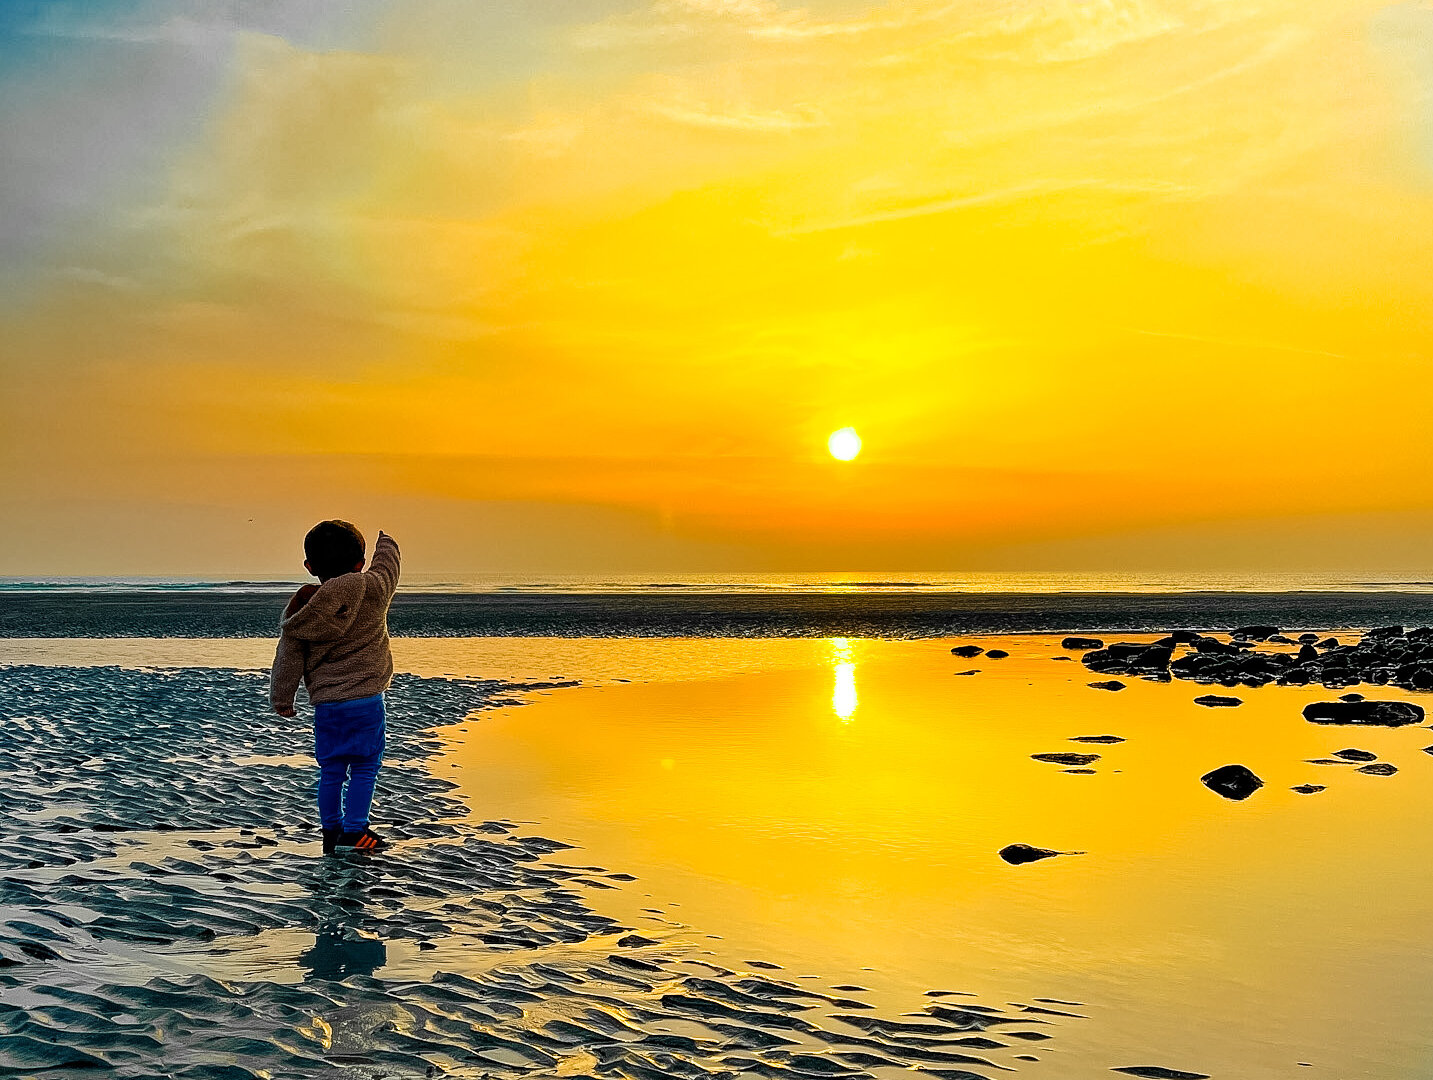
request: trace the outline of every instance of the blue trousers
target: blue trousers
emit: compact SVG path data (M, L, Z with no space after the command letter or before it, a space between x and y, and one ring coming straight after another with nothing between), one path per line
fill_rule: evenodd
M325 830L341 829L345 832L361 832L367 827L376 777L382 761L386 732L384 701L381 694L365 698L333 703L321 703L315 706L315 756L319 764L318 806L321 824Z

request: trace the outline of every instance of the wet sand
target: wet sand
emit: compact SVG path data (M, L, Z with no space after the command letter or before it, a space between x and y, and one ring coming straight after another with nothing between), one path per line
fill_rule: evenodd
M597 866L534 823L472 815L440 729L544 693L545 685L399 675L391 693L389 753L380 781L375 820L399 840L383 857L321 857L312 820L313 766L304 755L305 728L266 712L262 672L215 668L80 667L53 664L0 667L0 765L8 796L0 805L0 1075L176 1077L331 1076L337 1066L356 1076L893 1076L914 1068L944 1078L980 1077L1019 1060L1077 1018L1039 1003L992 1004L964 995L912 993L899 1011L874 1006L854 976L803 980L760 958L721 963L698 928L667 918L657 933L597 910L592 897L635 887L631 873Z

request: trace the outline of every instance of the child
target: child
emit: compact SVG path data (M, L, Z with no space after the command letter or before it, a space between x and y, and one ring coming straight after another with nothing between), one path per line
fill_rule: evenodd
M301 677L314 707L314 752L320 767L318 802L325 855L340 847L373 852L387 844L368 827L369 809L385 743L384 693L392 679L393 665L387 628L387 612L399 579L400 553L394 539L380 531L369 570L364 574L366 540L355 526L343 520L322 521L305 535L305 568L321 582L302 586L289 603L281 622L281 634L271 674L270 703L279 716L294 717L294 696Z

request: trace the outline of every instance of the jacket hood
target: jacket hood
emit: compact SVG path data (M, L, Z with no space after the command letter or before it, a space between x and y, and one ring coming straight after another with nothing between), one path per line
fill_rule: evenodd
M322 584L303 607L282 620L281 627L284 633L298 639L314 641L332 640L342 636L354 622L366 592L366 581L363 574L354 572L337 576Z

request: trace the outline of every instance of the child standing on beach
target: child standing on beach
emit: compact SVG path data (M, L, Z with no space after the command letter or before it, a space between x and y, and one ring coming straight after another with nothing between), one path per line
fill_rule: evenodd
M371 801L385 743L384 693L392 680L393 664L387 628L388 609L399 580L400 554L394 539L380 531L369 570L364 572L366 544L362 533L348 521L322 521L305 536L305 567L320 583L303 585L287 605L281 624L281 634L271 674L270 702L279 716L295 717L294 697L301 678L314 706L314 752L320 767L318 802L325 855L343 847L372 852L387 846L368 826Z

